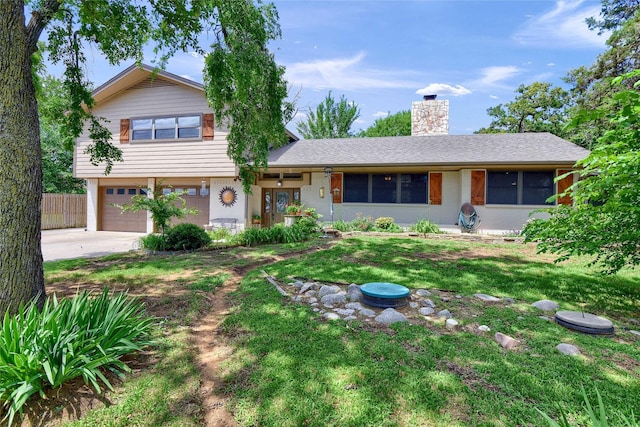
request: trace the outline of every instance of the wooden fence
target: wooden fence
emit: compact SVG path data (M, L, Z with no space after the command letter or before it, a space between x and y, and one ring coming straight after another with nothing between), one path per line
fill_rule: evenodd
M86 194L51 194L47 193L43 194L42 205L42 229L79 228L86 227L87 220L86 216L87 204Z

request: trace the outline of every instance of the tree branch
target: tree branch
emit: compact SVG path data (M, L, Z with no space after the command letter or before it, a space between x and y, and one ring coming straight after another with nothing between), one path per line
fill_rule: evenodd
M46 0L40 9L33 11L31 18L26 28L29 49L31 53L35 52L38 49L37 44L41 34L55 13L59 10L62 0Z

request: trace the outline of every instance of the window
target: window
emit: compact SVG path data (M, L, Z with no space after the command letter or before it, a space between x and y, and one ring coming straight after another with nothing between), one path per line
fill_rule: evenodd
M490 171L487 175L487 204L503 204L542 205L549 204L546 200L554 194L554 173L551 171Z
M131 119L131 128L132 140L166 140L170 139L199 138L201 127L201 115L191 115L189 116L161 117Z
M344 192L343 201L346 203L398 203L427 204L428 200L428 173L420 174L344 174Z

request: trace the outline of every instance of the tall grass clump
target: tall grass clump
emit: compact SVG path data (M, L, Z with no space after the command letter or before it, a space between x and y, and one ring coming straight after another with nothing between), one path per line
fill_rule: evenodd
M6 413L4 418L11 425L16 413L22 413L22 406L35 393L46 399L45 389L60 387L63 383L81 376L86 384L90 384L101 393L100 382L113 389L103 370L107 370L121 377L131 369L119 358L153 344L150 335L153 319L144 315L142 305L122 293L112 296L106 289L95 298L85 291L71 299L58 300L55 296L48 298L40 311L33 302L26 309L23 305L15 316L5 314L0 335L0 404Z
M423 219L418 221L415 225L415 231L424 235L429 234L438 234L442 233L438 225L433 223L427 219Z

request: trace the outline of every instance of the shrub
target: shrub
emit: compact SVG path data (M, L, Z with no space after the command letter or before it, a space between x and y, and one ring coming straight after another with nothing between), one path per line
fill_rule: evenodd
M299 221L290 227L287 227L282 224L277 224L269 228L248 228L238 235L237 240L241 245L248 246L253 246L259 244L270 244L291 243L298 242L309 239L313 234L317 232L317 222L309 217L305 222L305 218L300 218Z
M229 240L232 236L232 235L229 229L224 227L220 227L215 229L208 232L208 234L212 241Z
M169 229L166 235L167 250L194 250L205 246L211 243L211 238L205 230L196 224L187 223L183 223Z
M333 223L333 229L343 232L351 231L352 229L351 224L342 220L338 220Z
M422 219L416 223L415 228L417 232L425 235L430 233L439 234L441 233L439 226L426 219Z
M141 247L154 251L164 251L167 246L166 235L156 234L155 233L144 236L140 238Z
M365 216L361 213L357 213L355 219L351 221L351 225L354 231L371 231L374 229L375 225L371 216Z
M142 305L122 293L112 297L106 289L94 299L86 292L69 299L58 301L55 296L46 300L41 311L34 302L26 308L21 306L17 315L11 317L5 314L0 335L0 403L7 411L5 418L10 426L17 412L22 414L22 406L35 393L46 399L45 387L57 388L67 381L82 376L86 384L90 382L97 392L101 391L99 382L113 389L100 368L105 368L121 377L131 370L120 359L123 355L137 351L152 344L149 334L153 319L142 315Z
M375 228L380 231L389 232L401 232L403 229L394 222L394 218L390 217L380 217L375 220Z

